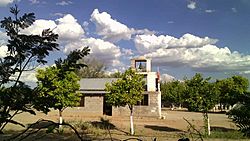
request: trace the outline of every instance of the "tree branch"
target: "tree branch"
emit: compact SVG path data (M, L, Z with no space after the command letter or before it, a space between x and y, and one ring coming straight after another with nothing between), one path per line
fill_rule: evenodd
M7 141L11 141L18 138L18 137L21 137L21 138L20 141L28 137L33 134L37 133L38 132L42 129L47 128L51 126L55 126L64 125L70 127L74 132L80 140L80 141L84 141L81 137L77 130L71 125L69 123L65 123L63 122L62 124L54 122L54 121L42 119L39 119L38 121L32 124L30 124L30 126L22 132L19 134L7 140ZM40 123L42 123L43 122L47 122L51 123L47 125L42 127L38 128L39 129L33 132L29 133L23 137L22 138L21 136L25 134L27 131L36 125Z

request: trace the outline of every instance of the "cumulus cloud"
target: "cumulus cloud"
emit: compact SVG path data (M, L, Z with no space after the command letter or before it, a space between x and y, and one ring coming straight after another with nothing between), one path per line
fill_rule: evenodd
M161 74L161 76L160 80L163 82L170 82L176 79L175 78L175 77L168 74Z
M134 38L135 46L140 53L144 53L151 52L157 49L164 48L164 49L179 48L196 48L209 44L214 44L219 40L215 39L212 39L208 37L201 38L188 33L186 34L185 34L181 37L179 39L172 36L164 35L157 36L153 34L151 35L136 35L135 40Z
M81 26L73 16L69 14L65 14L64 17L57 19L56 22L51 20L47 20L39 19L41 20L36 20L33 25L21 31L23 33L30 34L34 34L36 35L41 34L44 29L48 29L48 28L52 29L55 33L59 34L59 40L62 41L69 41L76 40L83 36L84 32L83 28Z
M57 22L58 20L58 24L55 30L55 32L59 34L59 37L63 40L70 40L79 39L82 35L83 37L84 32L83 28L81 26L77 21L71 14L69 14L65 15L65 16L61 18L56 20Z
M74 3L71 1L63 1L65 0L62 1L55 4L57 5L64 6L69 5Z
M51 20L46 20L41 19L37 20L29 27L21 31L21 33L26 34L41 35L41 34L44 29L49 29L47 28L54 29L55 29L57 25L56 24L55 22Z
M196 8L196 2L192 1L189 1L188 6L187 4L187 8L188 8L192 10Z
M0 44L0 58L6 57L8 50L7 46L3 45L1 46Z
M4 7L8 5L9 4L13 3L15 1L13 0L0 0L0 7Z
M5 57L8 50L7 46L6 45L8 39L8 35L7 37L6 33L0 31L0 58L1 58Z
M184 34L182 37L178 38L166 35L158 35L160 36L152 35L137 35L134 40L136 49L138 50L140 54L150 58L152 58L153 62L162 66L171 66L176 67L187 66L195 70L201 71L205 72L205 71L209 72L216 71L244 71L250 69L250 55L243 55L238 52L234 51L233 52L227 47L220 48L214 44L219 40L206 37L202 38L191 34Z
M113 19L112 19L111 15L105 12L99 13L99 10L97 9L95 9L91 15L91 19L90 19L96 26L96 30L97 34L103 36L103 38L109 40L114 41L118 41L122 39L127 40L129 40L131 37L132 32L126 25L119 22Z
M154 51L155 52L145 54L146 58L147 57L153 58L153 61L162 65L175 66L186 66L190 67L195 70L206 72L221 71L230 71L241 70L239 71L249 70L250 66L250 56L248 55L245 56L237 52L231 52L227 47L221 48L216 47L218 46L208 44L199 48L183 48L167 49L161 48Z
M121 53L120 48L112 43L100 39L90 38L84 38L79 41L70 43L65 46L64 52L67 53L75 49L80 49L84 47L89 46L91 51L90 56L92 56L101 60L104 61L105 64L115 66L120 65L121 62L119 60Z
M96 31L98 35L102 36L104 40L107 40L112 42L116 42L122 40L130 40L132 35L135 34L147 34L154 33L154 32L147 30L149 29L136 30L132 28L127 27L125 24L119 22L111 17L111 15L106 12L104 12L100 13L98 9L95 9L91 15L90 21L91 21L95 24L96 28Z

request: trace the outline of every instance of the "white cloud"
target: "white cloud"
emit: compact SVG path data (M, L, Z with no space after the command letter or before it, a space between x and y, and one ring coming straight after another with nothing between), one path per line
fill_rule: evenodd
M132 35L135 34L150 34L155 32L150 31L147 29L138 30L131 28L130 28L124 24L119 22L111 17L111 15L106 12L104 12L100 13L98 9L95 9L91 15L91 19L90 19L96 26L96 31L98 35L102 36L104 40L107 40L112 42L116 42L122 40L130 40Z
M78 39L84 35L84 31L80 24L77 21L72 15L68 14L61 18L56 20L59 22L55 30L56 33L58 33L61 40L68 40L72 41L73 40Z
M192 10L196 8L196 2L192 1L189 1L188 6L187 4L187 8L192 9Z
M135 46L140 53L144 53L151 52L157 49L164 48L169 48L167 49L174 48L195 48L203 46L209 44L214 44L219 40L215 39L212 39L208 37L201 38L188 33L186 34L185 34L181 37L179 39L172 36L164 35L157 36L153 34L151 35L137 35L134 40L135 44Z
M26 71L25 73L24 71L20 79L20 80L26 82L37 82L36 75L36 71Z
M8 35L7 37L6 33L0 31L0 58L1 58L5 57L8 50L7 46L6 45L8 39Z
M64 52L67 53L75 49L80 49L84 47L89 46L90 48L90 56L94 56L93 57L101 60L104 61L105 64L115 66L120 65L121 62L119 61L121 54L120 48L115 45L114 44L100 39L90 38L84 38L79 41L70 43L65 46Z
M208 37L203 38L189 34L184 34L180 39L171 36L165 35L155 36L157 35L137 35L134 40L135 46L141 55L143 55L147 57L152 58L153 62L159 65L164 66L175 66L173 67L182 66L187 66L195 70L212 72L210 71L244 71L250 69L250 55L244 55L237 52L231 52L228 47L220 48L214 44L219 40L215 39L212 39Z
M91 20L96 26L96 30L97 34L103 36L104 39L114 41L118 41L122 39L125 40L129 40L131 37L132 31L125 25L113 19L112 19L111 15L105 12L99 13L99 10L97 9L95 9L91 15Z
M122 54L126 56L129 55L134 55L133 50L132 49L128 49L122 48Z
M233 13L237 13L238 12L236 8L232 7L234 8L231 8L231 9Z
M0 7L4 7L8 5L9 4L13 3L15 1L13 0L0 0Z
M0 30L0 46L6 44L8 39L8 37L5 32L1 32Z
M175 23L173 22L175 21L169 21L166 23L171 24Z
M68 14L65 15L65 16L56 20L56 22L51 20L47 20L39 19L41 20L36 20L33 25L21 31L23 33L30 34L34 34L38 35L41 34L44 29L48 29L48 28L52 29L55 33L59 34L59 40L62 41L71 41L80 39L84 34L84 31L80 24L77 21L72 15Z
M6 57L8 50L7 46L2 45L2 47L0 44L0 58Z
M56 13L51 14L49 15L56 16L63 17L65 14L58 12Z
M208 9L204 11L207 13L214 13L216 11L214 10Z
M212 45L205 45L205 46L198 48L185 48L165 49L161 48L151 53L148 53L144 55L147 57L153 58L153 61L162 65L162 66L166 65L171 66L185 66L185 65L194 69L195 70L211 72L214 71L222 71L249 70L250 68L250 55L245 56L237 52L231 52L227 47L221 48L216 47L218 46Z
M69 5L74 3L71 1L63 1L65 0L62 1L55 4L57 5L64 6Z
M41 34L44 29L49 29L47 28L54 29L55 29L57 25L56 24L55 22L51 20L46 20L40 19L38 20L37 20L29 27L21 31L21 33L27 34L40 35L41 35Z
M176 79L175 78L175 77L168 74L161 74L160 80L163 82L170 82Z

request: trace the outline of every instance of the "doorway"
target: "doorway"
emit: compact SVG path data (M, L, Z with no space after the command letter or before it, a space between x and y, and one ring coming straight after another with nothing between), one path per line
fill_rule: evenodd
M106 97L104 95L103 106L103 114L105 115L112 116L112 106L107 103L106 101Z

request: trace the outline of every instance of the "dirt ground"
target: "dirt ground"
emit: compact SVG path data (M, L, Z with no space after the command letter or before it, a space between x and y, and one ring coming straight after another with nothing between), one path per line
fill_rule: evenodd
M188 123L182 118L184 118L191 122L198 130L202 129L203 121L202 113L198 113L183 111L172 111L167 109L163 109L162 114L166 119L151 118L141 117L135 117L134 120L135 129L136 137L145 140L153 140L154 136L159 140L178 140L183 134L187 132ZM101 118L108 119L111 124L114 125L116 130L111 130L111 134L113 138L120 140L124 140L130 137L125 134L129 132L129 117L111 117L107 116L99 117L95 116L87 115L78 111L77 108L68 108L63 112L63 116L65 121L90 121L94 122L94 121L98 122ZM217 129L226 130L224 131L230 130L237 129L235 125L227 117L227 115L218 113L209 113L210 121L212 130ZM47 119L55 121L59 120L58 119L58 111L52 111L47 115L42 113L38 113L37 115L24 114L18 115L15 119L23 123L27 124L35 122L40 119ZM6 131L13 130L17 131L22 130L25 128L18 126L11 125L7 125ZM110 136L104 135L108 138Z

